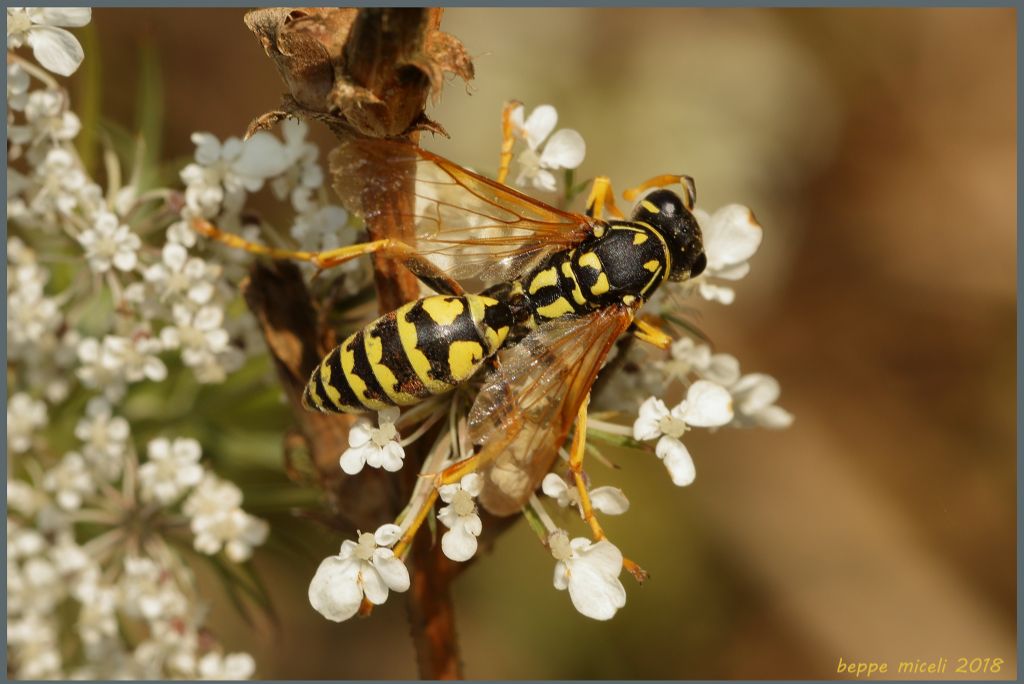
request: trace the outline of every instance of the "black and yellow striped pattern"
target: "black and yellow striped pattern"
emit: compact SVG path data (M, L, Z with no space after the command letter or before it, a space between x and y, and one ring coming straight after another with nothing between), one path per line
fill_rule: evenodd
M351 335L327 355L313 372L304 393L303 402L306 407L324 412L354 413L415 404L430 396L450 391L473 375L482 363L499 349L508 335L512 322L508 305L495 299L479 295L435 296L411 302L383 316Z

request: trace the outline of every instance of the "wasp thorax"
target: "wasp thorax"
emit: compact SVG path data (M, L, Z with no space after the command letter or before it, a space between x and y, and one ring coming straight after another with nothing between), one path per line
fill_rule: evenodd
M704 252L700 227L696 219L677 193L666 189L658 189L649 193L640 200L633 211L632 220L649 224L665 238L671 253L671 265L669 280L680 281L700 275L706 266L706 257Z

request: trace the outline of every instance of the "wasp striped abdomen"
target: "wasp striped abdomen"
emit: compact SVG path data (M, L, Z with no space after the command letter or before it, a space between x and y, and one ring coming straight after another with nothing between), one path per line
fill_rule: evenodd
M512 323L511 313L507 304L486 296L465 295L461 296L433 296L411 302L381 317L350 336L328 354L313 372L304 393L303 402L307 408L328 412L354 413L415 404L430 396L450 391L473 375L486 358L494 354L505 341Z

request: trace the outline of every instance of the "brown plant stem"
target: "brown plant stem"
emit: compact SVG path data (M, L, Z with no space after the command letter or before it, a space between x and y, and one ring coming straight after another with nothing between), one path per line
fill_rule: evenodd
M422 115L430 88L429 79L418 71L404 78L404 88L398 84L397 70L408 54L420 51L427 30L437 30L442 10L402 11L366 9L359 12L346 46L347 70L351 81L374 95L386 116L386 124L408 126ZM462 677L450 590L452 573L438 545L434 545L426 529L421 530L411 552L411 585L407 600L411 634L416 651L419 676L425 679L458 679ZM367 193L363 200L380 202L366 224L370 240L395 238L408 242L415 242L414 226L406 218L414 213L414 189L411 182L388 193ZM419 282L413 274L393 260L375 255L374 264L380 311L388 312L419 296ZM416 474L426 455L423 445L430 443L424 439L406 449L406 470ZM403 477L398 499L405 500L411 495L416 477ZM419 134L412 131L400 136L414 143ZM414 162L410 160L409 179L415 178Z
M407 605L409 617L411 634L417 655L417 665L421 678L442 679L461 679L463 675L455 624L454 609L450 591L451 583L461 568L442 554L440 544L432 543L429 529L425 526L420 529L411 551L414 567Z

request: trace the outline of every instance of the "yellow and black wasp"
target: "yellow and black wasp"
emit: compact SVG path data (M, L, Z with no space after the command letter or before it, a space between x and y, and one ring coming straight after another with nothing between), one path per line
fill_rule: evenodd
M467 418L476 454L444 471L438 481L451 482L478 468L486 481L479 501L493 515L517 513L552 466L578 415L583 422L589 392L616 339L632 328L639 337L661 345L668 337L636 318L637 311L665 280L681 281L701 274L706 264L700 228L691 211L695 200L693 182L685 176L658 176L632 192L654 189L642 197L627 220L616 208L607 178L596 179L584 214L562 211L411 144L386 140L349 139L334 154L347 165L336 170L336 187L346 207L371 221L382 208L373 195L402 187L411 190L415 201L400 219L415 224L416 244L384 239L318 254L290 252L245 245L205 223L196 223L200 232L234 245L271 255L307 259L325 268L374 251L399 259L438 294L410 302L365 326L328 353L312 374L302 400L309 410L350 413L411 405L464 384L485 365L491 366ZM582 441L574 440L571 464L581 486ZM663 186L678 182L683 186L681 195ZM602 219L604 208L619 218ZM472 282L478 294L466 292Z

